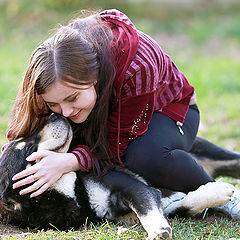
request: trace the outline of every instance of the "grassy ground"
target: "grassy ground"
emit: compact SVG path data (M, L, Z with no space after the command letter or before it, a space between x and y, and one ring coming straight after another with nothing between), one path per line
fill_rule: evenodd
M172 58L180 69L184 72L189 80L195 87L198 98L198 104L201 111L201 127L198 134L228 149L239 151L240 141L240 108L238 103L240 98L240 35L239 26L240 18L239 14L240 4L236 1L212 1L182 0L177 3L173 1L148 1L148 5L133 3L138 1L124 1L116 3L104 1L90 2L94 8L117 8L128 14L140 29L152 35ZM89 4L89 1L81 1L81 7L79 1L69 0L56 1L52 0L34 1L22 0L24 1L13 0L0 3L0 97L0 146L5 142L5 134L10 116L10 111L30 55L34 48L41 42L48 37L50 29L54 28L59 23L64 24L75 15L74 11ZM169 221L174 230L174 239L221 239L240 238L239 223L222 216L210 215L204 221L200 218L184 219L175 218ZM29 230L20 235L15 234L9 235L13 229L1 233L9 233L1 239L143 239L147 235L140 226L127 227L126 231L120 234L119 225L105 222L97 226L84 227L81 231L73 232L50 231L33 233ZM226 180L238 184L239 180L233 179ZM69 3L65 9L61 7Z
M39 240L54 239L63 240L67 239L71 240L84 239L112 240L119 239L144 239L148 236L141 226L130 226L110 223L106 221L103 223L96 226L91 224L86 227L84 227L79 231L71 231L71 230L67 232L54 230L44 231L30 232L32 231L26 231L20 234L10 235L2 237L2 240ZM200 219L185 219L175 218L170 220L170 224L173 229L173 239L178 240L194 239L196 240L205 239L209 239L213 240L218 239L224 240L229 239L240 239L240 234L239 225L238 223L225 218L220 218L214 215L213 215L204 220Z

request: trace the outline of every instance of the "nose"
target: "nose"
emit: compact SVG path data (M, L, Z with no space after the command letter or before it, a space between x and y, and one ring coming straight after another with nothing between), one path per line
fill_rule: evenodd
M68 104L62 104L61 106L62 114L64 117L68 117L72 114L73 110L73 108Z
M52 122L56 120L60 117L59 114L55 113L52 113L49 117L49 118L51 121Z

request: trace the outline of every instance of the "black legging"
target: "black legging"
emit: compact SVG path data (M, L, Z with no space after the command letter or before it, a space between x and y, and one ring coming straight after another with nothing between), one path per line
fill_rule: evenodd
M147 131L146 133L139 137L130 144L124 154L123 159L125 165L130 169L144 177L152 186L167 188L173 190L185 192L196 190L201 185L214 180L212 177L210 177L188 152L191 148L197 133L199 124L199 112L197 106L193 105L189 109L183 126L181 127L185 135L181 134L177 125L176 122L164 114L156 112L153 115Z

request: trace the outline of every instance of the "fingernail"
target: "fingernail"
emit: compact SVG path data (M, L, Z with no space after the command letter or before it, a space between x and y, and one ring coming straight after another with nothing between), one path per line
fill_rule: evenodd
M20 190L19 195L23 195L24 193L25 192L21 191Z

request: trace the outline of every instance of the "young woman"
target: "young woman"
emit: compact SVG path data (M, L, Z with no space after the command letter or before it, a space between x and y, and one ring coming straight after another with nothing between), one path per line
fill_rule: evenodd
M68 25L60 27L52 37L40 45L33 53L19 92L17 97L12 121L8 136L11 140L32 134L44 119L45 115L55 112L67 117L73 125L74 135L72 147L68 153L56 153L49 151L38 151L29 156L26 160L31 161L41 158L39 162L14 176L14 189L29 184L31 185L20 191L21 195L31 192L31 198L40 195L62 176L65 172L78 171L100 170L112 163L119 163L140 174L155 187L165 187L176 191L188 192L196 189L201 185L214 180L196 162L188 152L191 148L197 133L199 124L199 116L194 89L189 83L184 75L176 66L169 57L152 38L137 30L127 16L116 10L108 10L87 17L76 19Z

